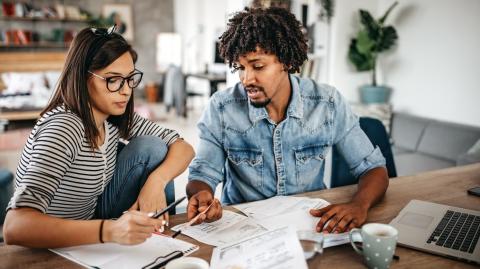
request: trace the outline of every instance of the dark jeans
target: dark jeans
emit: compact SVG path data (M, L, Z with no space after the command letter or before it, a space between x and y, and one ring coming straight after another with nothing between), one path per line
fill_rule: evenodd
M117 157L116 169L112 179L106 187L102 195L98 198L95 216L98 219L107 219L120 217L124 211L129 209L137 199L140 191L145 183L148 175L162 163L168 151L168 147L162 139L152 136L141 136L133 139L126 145L120 142ZM172 203L175 199L174 184L172 180L165 188L165 192L167 204ZM175 214L174 208L169 214Z

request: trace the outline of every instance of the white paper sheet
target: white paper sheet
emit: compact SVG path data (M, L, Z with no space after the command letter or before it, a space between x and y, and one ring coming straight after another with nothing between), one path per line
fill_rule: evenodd
M235 207L247 215L255 219L257 223L269 230L277 229L284 226L288 226L293 228L297 231L302 230L310 230L314 231L320 218L311 216L308 211L313 208L321 208L331 204L323 199L316 198L281 196L277 196L270 199L237 205ZM348 233L343 233L339 234L324 234L324 248L335 246L347 243L349 243L349 238ZM354 240L361 240L358 238L354 237Z
M141 268L153 261L160 256L165 256L176 250L180 250L186 255L198 250L198 246L189 243L184 241L161 235L154 234L143 243L136 245L128 246L111 243L86 245L66 248L50 249L52 251L62 256L78 263L86 267L98 267L104 269Z
M244 204L234 205L234 207L253 219L260 220L294 211L304 211L308 212L311 208L322 208L330 204L330 203L322 199L318 198L299 197L287 196L275 196L268 199Z
M250 269L254 268L263 269L288 269L292 268L301 269L308 269L301 246L294 230L289 227L284 227L276 230L266 232L251 238L231 244L218 247L213 250L211 262L211 269Z
M210 245L217 246L237 241L244 238L262 233L267 230L253 220L240 214L225 210L224 209L221 220L209 223L204 223L193 226L185 227L185 223L173 227L172 230L176 231L181 230L183 234L193 238L199 241Z

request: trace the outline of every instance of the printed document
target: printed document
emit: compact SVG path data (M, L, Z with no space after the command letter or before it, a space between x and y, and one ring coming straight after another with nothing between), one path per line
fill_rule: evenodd
M290 227L283 227L283 228L272 230L235 243L218 247L213 250L211 262L211 269L229 269L233 268L238 269L288 269L292 268L301 269L307 269L307 266L302 249L294 229Z
M331 204L325 200L317 198L286 196L277 196L264 200L236 205L234 207L249 216L255 219L257 223L269 230L276 229L286 225L293 227L296 231L305 230L315 230L318 222L320 218L311 216L308 211L313 208L322 208ZM348 233L342 233L338 234L324 234L324 248L349 243L349 237ZM355 235L354 239L360 240Z
M175 251L181 251L183 255L187 255L199 249L197 246L187 242L162 235L154 234L143 243L136 245L129 246L112 243L86 245L64 248L50 249L51 251L80 264L88 268L119 269L141 268L146 265L154 261L156 258L166 256Z
M221 219L214 222L208 223L205 222L201 224L193 226L186 226L186 223L177 225L171 229L175 231L181 230L182 234L189 236L199 241L210 245L217 246L240 240L250 236L257 235L267 230L252 219L237 213L231 211L225 210L224 211Z

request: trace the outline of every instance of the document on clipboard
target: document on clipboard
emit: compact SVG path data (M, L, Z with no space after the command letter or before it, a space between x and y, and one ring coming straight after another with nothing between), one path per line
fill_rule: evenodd
M116 269L127 268L160 268L166 265L169 261L179 257L188 255L199 249L198 246L184 241L158 234L154 234L143 243L136 245L129 246L112 243L85 245L65 248L49 249L53 252L88 268Z

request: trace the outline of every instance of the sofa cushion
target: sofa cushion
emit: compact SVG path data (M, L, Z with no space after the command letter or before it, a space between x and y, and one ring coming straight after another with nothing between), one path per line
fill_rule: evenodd
M399 148L406 150L415 151L426 126L428 125L429 120L415 116L399 113L394 113L392 123L392 129L391 134L393 141L394 145Z
M439 159L425 154L417 153L408 153L406 154L395 155L395 163L397 170L398 176L411 175L420 173L426 171L446 168L450 167L455 166L455 162L451 162L446 160Z
M433 121L433 122L428 125L422 137L417 150L422 153L425 153L432 156L449 160L456 163L458 156L468 151L480 137L480 128L451 123Z

